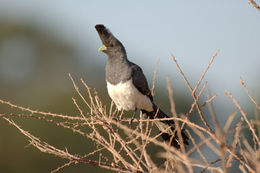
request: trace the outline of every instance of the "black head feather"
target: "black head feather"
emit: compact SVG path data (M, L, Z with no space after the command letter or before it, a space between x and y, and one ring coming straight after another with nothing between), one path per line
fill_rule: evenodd
M101 24L97 24L95 27L98 33L103 44L108 47L111 40L115 39L111 32L103 25Z
M107 47L107 50L103 52L111 56L116 53L116 54L121 53L122 55L126 55L126 52L124 47L120 41L115 37L113 35L103 24L97 24L95 27L103 44Z

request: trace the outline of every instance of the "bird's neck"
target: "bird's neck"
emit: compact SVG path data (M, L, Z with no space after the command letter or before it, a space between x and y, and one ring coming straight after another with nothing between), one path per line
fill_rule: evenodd
M120 54L118 55L108 56L108 62L111 63L112 63L127 62L128 60L126 55L122 55Z
M129 66L129 62L127 58L125 57L109 57L107 62L106 69L106 80L112 84L117 84L121 82L129 80L130 76L131 78L131 74L130 70L131 70Z

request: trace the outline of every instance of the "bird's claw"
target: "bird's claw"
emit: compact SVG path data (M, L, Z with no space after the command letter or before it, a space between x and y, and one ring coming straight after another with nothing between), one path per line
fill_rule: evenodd
M133 116L132 116L130 121L129 124L131 126L132 126L133 120L136 119L136 114L137 108L134 112Z

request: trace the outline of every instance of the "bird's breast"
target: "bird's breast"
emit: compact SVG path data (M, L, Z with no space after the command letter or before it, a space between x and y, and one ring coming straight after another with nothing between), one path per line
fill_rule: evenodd
M123 109L124 110L135 110L136 108L141 109L148 111L148 112L153 111L153 108L151 100L145 95L144 95L140 92L137 89L133 84L132 80L130 78L130 80L123 82L117 83L119 84L114 85L107 81L107 87L109 95L116 105L119 110Z

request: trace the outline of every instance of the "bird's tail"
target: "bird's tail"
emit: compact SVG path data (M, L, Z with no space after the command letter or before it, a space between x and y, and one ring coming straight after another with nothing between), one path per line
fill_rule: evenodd
M171 145L175 147L176 148L180 148L180 146L181 144L177 134L177 130L175 130L175 125L173 120L163 120L159 121L155 121L156 126L159 128L162 137L164 141L171 142ZM158 105L153 104L153 110L155 111L149 112L142 110L142 114L143 113L151 119L155 119L155 118L159 119L168 118L170 117L164 113L161 109L156 106ZM181 132L182 140L183 138L183 143L187 145L189 144L188 141L189 138L188 137L185 133L183 129Z

